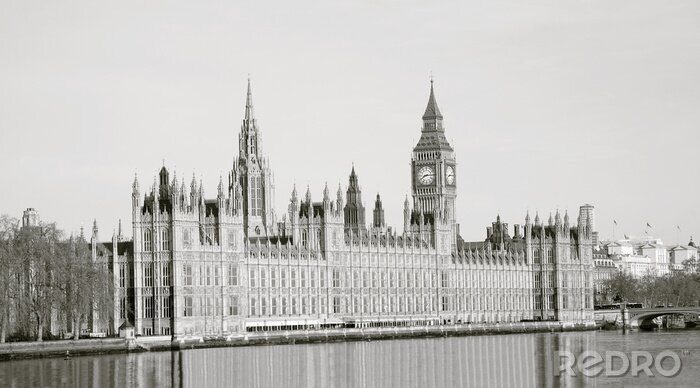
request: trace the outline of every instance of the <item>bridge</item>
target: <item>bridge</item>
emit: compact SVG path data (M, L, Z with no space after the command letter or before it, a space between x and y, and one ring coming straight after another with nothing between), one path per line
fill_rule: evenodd
M642 325L646 325L651 324L653 319L662 316L678 314L691 314L697 317L700 315L700 307L668 307L664 308L639 308L627 309L626 326L628 328L638 328ZM621 312L620 310L595 310L595 316L596 320L620 322L622 321Z
M668 307L664 308L631 309L628 309L629 318L627 321L627 327L633 328L637 328L642 325L652 324L653 319L661 316L677 314L689 314L693 315L697 318L700 313L700 307Z

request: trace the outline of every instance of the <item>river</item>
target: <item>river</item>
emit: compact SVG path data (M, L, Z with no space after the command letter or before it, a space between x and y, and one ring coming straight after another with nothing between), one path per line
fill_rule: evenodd
M233 387L442 387L459 386L488 387L597 386L640 386L651 385L698 386L700 377L700 330L672 330L650 332L633 331L625 333L619 331L550 333L388 340L365 342L339 342L319 344L259 346L198 349L169 352L156 352L75 357L69 360L58 358L0 362L0 387L121 387L129 386L150 387ZM664 350L671 350L679 356L681 371L672 377L663 377L652 368L655 377L648 377L642 372L638 377L628 373L615 377L607 376L605 371L594 377L586 377L579 370L575 376L565 373L556 374L555 352L569 352L578 357L583 351L597 351L604 357L608 351L620 351L629 356L636 351L648 351L654 357ZM669 370L676 361L666 357L661 366ZM614 369L623 364L618 358Z

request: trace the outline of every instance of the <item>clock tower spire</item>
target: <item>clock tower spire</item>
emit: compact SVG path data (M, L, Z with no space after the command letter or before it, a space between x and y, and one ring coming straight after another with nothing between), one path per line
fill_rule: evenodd
M430 214L444 216L447 222L452 225L453 245L456 241L457 228L455 219L456 195L456 162L454 152L445 135L445 130L443 126L443 117L436 100L433 81L431 78L429 99L422 118L423 124L419 141L413 149L411 165L413 206L415 211Z

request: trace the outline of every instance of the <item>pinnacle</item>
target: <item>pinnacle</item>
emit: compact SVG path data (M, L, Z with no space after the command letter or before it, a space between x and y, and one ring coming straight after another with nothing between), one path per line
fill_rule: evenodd
M431 79L430 93L429 100L425 111L422 119L433 119L437 118L442 119L442 115L437 104L434 92L433 82Z

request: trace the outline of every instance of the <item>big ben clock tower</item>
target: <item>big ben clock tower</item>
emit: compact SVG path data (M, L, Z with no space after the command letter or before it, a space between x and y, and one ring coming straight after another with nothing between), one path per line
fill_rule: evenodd
M425 214L445 213L448 221L452 225L453 245L456 240L457 229L455 218L456 186L457 182L456 173L456 164L454 151L445 137L443 125L443 117L438 107L434 92L433 81L431 80L429 100L423 118L423 125L420 139L413 149L411 165L412 173L412 191L414 210L421 211Z

